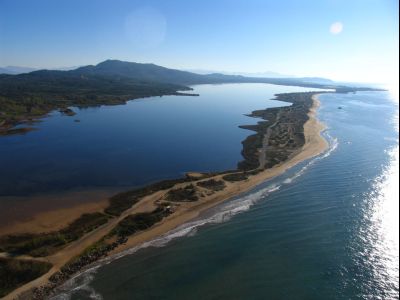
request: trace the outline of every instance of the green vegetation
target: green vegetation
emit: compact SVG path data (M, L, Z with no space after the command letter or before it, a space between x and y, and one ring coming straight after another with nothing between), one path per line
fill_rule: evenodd
M247 179L248 178L245 172L241 172L243 173L238 173L228 174L224 176L223 177L224 180L231 182L242 181Z
M123 192L111 197L109 200L109 206L105 209L105 213L115 216L119 216L122 212L130 208L142 198L146 196L150 195L157 191L164 190L171 188L176 184L192 180L189 178L182 178L180 179L166 180L162 181L140 188L125 192Z
M193 183L182 188L173 189L167 192L166 199L167 201L178 202L190 202L197 201L198 199L195 186L194 187Z
M93 213L89 214L84 214L65 228L55 232L36 234L9 235L0 238L0 252L7 252L14 255L20 255L24 254L38 257L47 256L57 251L61 247L73 241L78 239L87 233L107 222L109 217L101 213Z
M34 294L37 298L42 299L49 295L52 289L64 282L72 275L92 263L105 256L119 245L125 243L128 236L151 227L156 223L160 221L171 213L168 203L164 203L153 211L148 213L139 213L128 216L118 223L116 227L107 235L95 243L84 250L81 254L74 258L61 268L61 270L52 275L49 279L50 283L41 289L37 289Z
M162 220L162 219L170 214L170 211L166 208L160 206L151 212L142 213L138 213L128 216L118 223L118 225L112 230L112 235L116 235L120 237L126 237L131 235L139 231L145 230L151 227L156 223Z
M30 260L24 260L9 258L0 258L0 296L1 298L20 286L35 279L48 272L52 266L50 263Z
M300 79L254 78L218 74L202 75L165 68L150 64L139 64L116 61L106 61L95 66L88 66L69 71L52 71L44 70L18 75L0 75L0 135L30 132L33 128L12 128L17 124L29 122L44 115L53 109L59 109L61 113L71 116L75 114L69 107L74 106L82 107L89 106L123 104L128 100L147 97L177 94L190 95L177 92L190 89L185 85L208 83L224 83L255 82L295 86L327 88L343 93L372 89L324 85L307 82ZM312 104L311 97L315 92L280 94L275 99L292 103L290 107L266 109L252 112L251 116L263 119L259 124L240 127L257 132L244 140L242 153L244 160L237 165L242 172L232 171L221 172L224 180L231 182L242 181L285 160L305 144L303 126L308 118L307 114ZM198 200L198 191L192 183L180 188L170 189L179 183L189 182L200 178L186 176L186 178L163 181L115 195L109 199L109 206L101 213L84 214L65 228L56 232L37 234L25 234L0 237L0 251L15 255L47 256L53 254L67 244L80 238L85 234L106 223L111 217L120 215L144 197L161 190L171 189L165 196L166 200L176 202L190 202ZM168 203L164 202L152 212L129 215L119 222L110 233L86 249L51 277L49 285L34 292L35 298L44 298L56 286L84 267L105 256L119 245L125 243L128 236L147 229L173 212ZM0 297L47 272L51 268L51 264L44 262L11 258L0 258ZM223 190L226 186L222 180L211 179L197 182L196 186L215 191ZM267 135L268 139L265 151L266 155L260 167L259 151ZM217 173L206 173L199 177L204 179Z
M180 94L176 91L190 90L191 89L181 84L150 80L152 77L140 78L140 74L132 72L131 76L125 75L117 70L125 67L112 63L106 62L97 66L88 66L69 71L58 71L44 70L18 75L8 75L0 74L0 127L9 128L24 121L42 116L50 111L58 108L70 115L69 106L90 106L123 104L128 100L153 96Z
M69 278L73 274L77 272L86 266L92 263L105 256L112 250L125 240L120 239L116 242L106 242L105 237L100 240L87 248L79 255L75 257L62 267L61 270L55 273L49 278L50 284L41 290L37 290L35 294L36 294L37 298L41 299L48 295L52 288L60 284Z
M226 186L224 182L225 181L219 180L211 179L209 180L197 182L197 186L201 187L214 191L219 191L223 190Z
M302 79L284 78L260 78L218 74L201 75L193 73L165 68L151 64L142 64L111 60L107 60L95 66L87 66L68 71L42 70L24 74L14 75L0 74L0 127L6 130L22 122L42 116L52 110L59 108L63 110L70 106L77 106L81 107L90 106L122 104L129 100L153 96L180 94L178 91L192 90L187 85L211 83L267 83L283 85L337 89L341 93L359 90L373 90L366 88L353 88L341 86L325 85L310 82Z
M242 154L245 159L238 164L238 169L245 171L270 168L288 159L294 153L300 149L305 143L303 126L308 119L308 113L313 103L312 96L316 92L307 92L303 93L292 93L276 94L276 100L287 102L293 104L290 106L253 111L250 116L264 119L256 125L241 126L241 128L256 131L256 134L248 136L242 143L243 147ZM265 146L265 157L262 161L263 165L260 166L260 155L258 150ZM263 145L264 137L267 137L267 144Z

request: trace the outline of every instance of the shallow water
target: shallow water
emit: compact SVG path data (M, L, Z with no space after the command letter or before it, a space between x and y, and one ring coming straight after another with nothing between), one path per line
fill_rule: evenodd
M328 94L321 96L320 119L328 125L326 135L331 144L330 150L322 156L303 163L281 176L263 184L252 191L214 209L199 219L141 247L130 251L135 254L127 255L94 268L68 282L57 298L86 299L90 298L109 299L399 299L399 253L398 176L399 158L398 125L398 105L391 102L388 92L365 92L355 94Z

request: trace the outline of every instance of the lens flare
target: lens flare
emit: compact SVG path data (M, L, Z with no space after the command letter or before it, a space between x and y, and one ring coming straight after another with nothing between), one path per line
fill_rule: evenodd
M343 28L343 24L340 22L336 22L332 24L331 24L330 28L330 32L335 35L336 35L342 32Z

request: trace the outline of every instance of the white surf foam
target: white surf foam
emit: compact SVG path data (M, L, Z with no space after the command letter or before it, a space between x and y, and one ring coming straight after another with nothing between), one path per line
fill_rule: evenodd
M56 300L70 300L72 294L80 290L89 293L90 299L102 299L101 295L96 292L90 285L94 278L94 276L100 266L105 265L124 256L132 254L142 249L150 247L163 247L173 240L186 236L193 236L199 228L204 226L226 222L236 215L249 210L256 203L270 194L280 189L282 185L291 184L296 179L305 173L307 169L318 161L327 157L338 148L338 142L336 138L332 138L326 131L325 135L329 142L330 146L328 150L322 154L310 160L298 171L291 176L278 183L267 184L267 186L253 193L241 196L220 205L212 211L211 215L186 223L154 239L122 252L99 261L95 265L71 278L67 282L57 289L57 295L49 299Z

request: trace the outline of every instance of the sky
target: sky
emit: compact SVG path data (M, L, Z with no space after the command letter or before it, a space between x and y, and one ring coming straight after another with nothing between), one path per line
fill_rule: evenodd
M270 71L299 76L320 76L337 80L359 82L386 82L398 80L399 49L399 9L397 0L244 0L128 0L0 0L0 66L20 66L40 68L68 67L95 64L107 59L117 59L136 62L151 63L178 69L215 70L229 72L261 72Z

